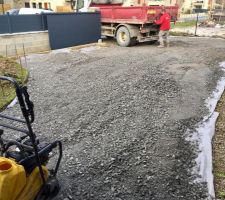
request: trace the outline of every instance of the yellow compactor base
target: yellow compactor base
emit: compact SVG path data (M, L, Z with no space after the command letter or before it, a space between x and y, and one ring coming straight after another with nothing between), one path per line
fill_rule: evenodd
M40 175L38 167L37 167L33 170L31 174L28 175L27 176L23 166L19 165L13 160L2 157L0 157L0 200L34 200L34 199L39 191L43 183ZM44 174L46 179L48 178L48 171L46 167L42 166Z

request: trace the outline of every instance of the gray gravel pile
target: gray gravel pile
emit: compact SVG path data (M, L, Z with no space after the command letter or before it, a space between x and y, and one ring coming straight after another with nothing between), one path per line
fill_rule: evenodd
M106 199L119 200L143 200L147 199L166 200L181 200L205 199L207 195L205 183L193 183L197 175L191 173L191 169L195 164L194 160L196 156L196 147L185 140L187 127L192 130L208 111L204 106L204 101L211 93L222 73L219 67L218 62L225 60L225 44L224 40L206 39L174 38L169 49L161 49L145 44L130 48L123 48L112 45L107 48L100 48L88 53L82 53L78 51L53 53L40 55L35 55L28 57L28 65L31 73L30 82L31 95L34 101L37 118L35 125L36 132L44 139L49 140L57 138L63 140L64 150L64 155L59 175L62 185L62 192L57 199L96 200Z

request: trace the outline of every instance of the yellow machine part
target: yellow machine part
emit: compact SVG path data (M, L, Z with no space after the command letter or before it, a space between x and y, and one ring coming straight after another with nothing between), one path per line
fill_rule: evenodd
M23 166L19 165L14 161L13 160L2 157L0 157L0 200L16 200L18 196L26 185L26 174Z
M19 165L13 160L2 157L0 157L0 200L34 200L37 194L41 188L43 184L43 183L38 167L35 168L29 176L26 176L26 173L23 166ZM46 181L48 177L49 176L48 169L44 166L42 166L42 167Z
M29 176L28 178L27 176L27 182L25 187L22 191L21 193L16 200L34 200L37 194L40 190L43 184L43 181L40 174L39 169L40 168L36 167ZM44 172L45 180L47 180L49 173L48 174L48 169L44 166L42 166L43 172Z

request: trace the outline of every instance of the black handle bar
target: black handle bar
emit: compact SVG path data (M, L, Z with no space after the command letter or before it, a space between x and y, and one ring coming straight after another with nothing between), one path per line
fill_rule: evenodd
M30 101L28 91L27 93L27 88L19 85L16 81L16 80L10 77L0 76L0 80L7 81L8 81L13 84L16 90L16 93L20 107L28 129L27 136L28 134L30 138L35 152L34 157L37 161L38 166L41 176L44 186L45 184L45 179L43 170L41 166L40 158L39 157L37 145L36 136L33 132L31 124L34 120L34 114L33 107L33 103ZM13 117L11 117L5 116L7 117L2 117L4 118L13 120ZM9 126L5 126L3 127L10 128L16 130L13 126L13 128ZM14 121L18 121L17 117Z

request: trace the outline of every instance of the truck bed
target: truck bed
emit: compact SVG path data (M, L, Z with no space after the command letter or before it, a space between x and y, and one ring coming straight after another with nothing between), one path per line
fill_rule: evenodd
M162 9L162 6L138 6L124 7L121 5L100 4L92 4L91 7L96 7L100 9L101 15L101 22L104 23L123 23L136 24L140 24L153 23L153 21L159 18L161 9ZM171 20L172 22L177 20L178 6L166 6L167 13L168 12L171 16Z

